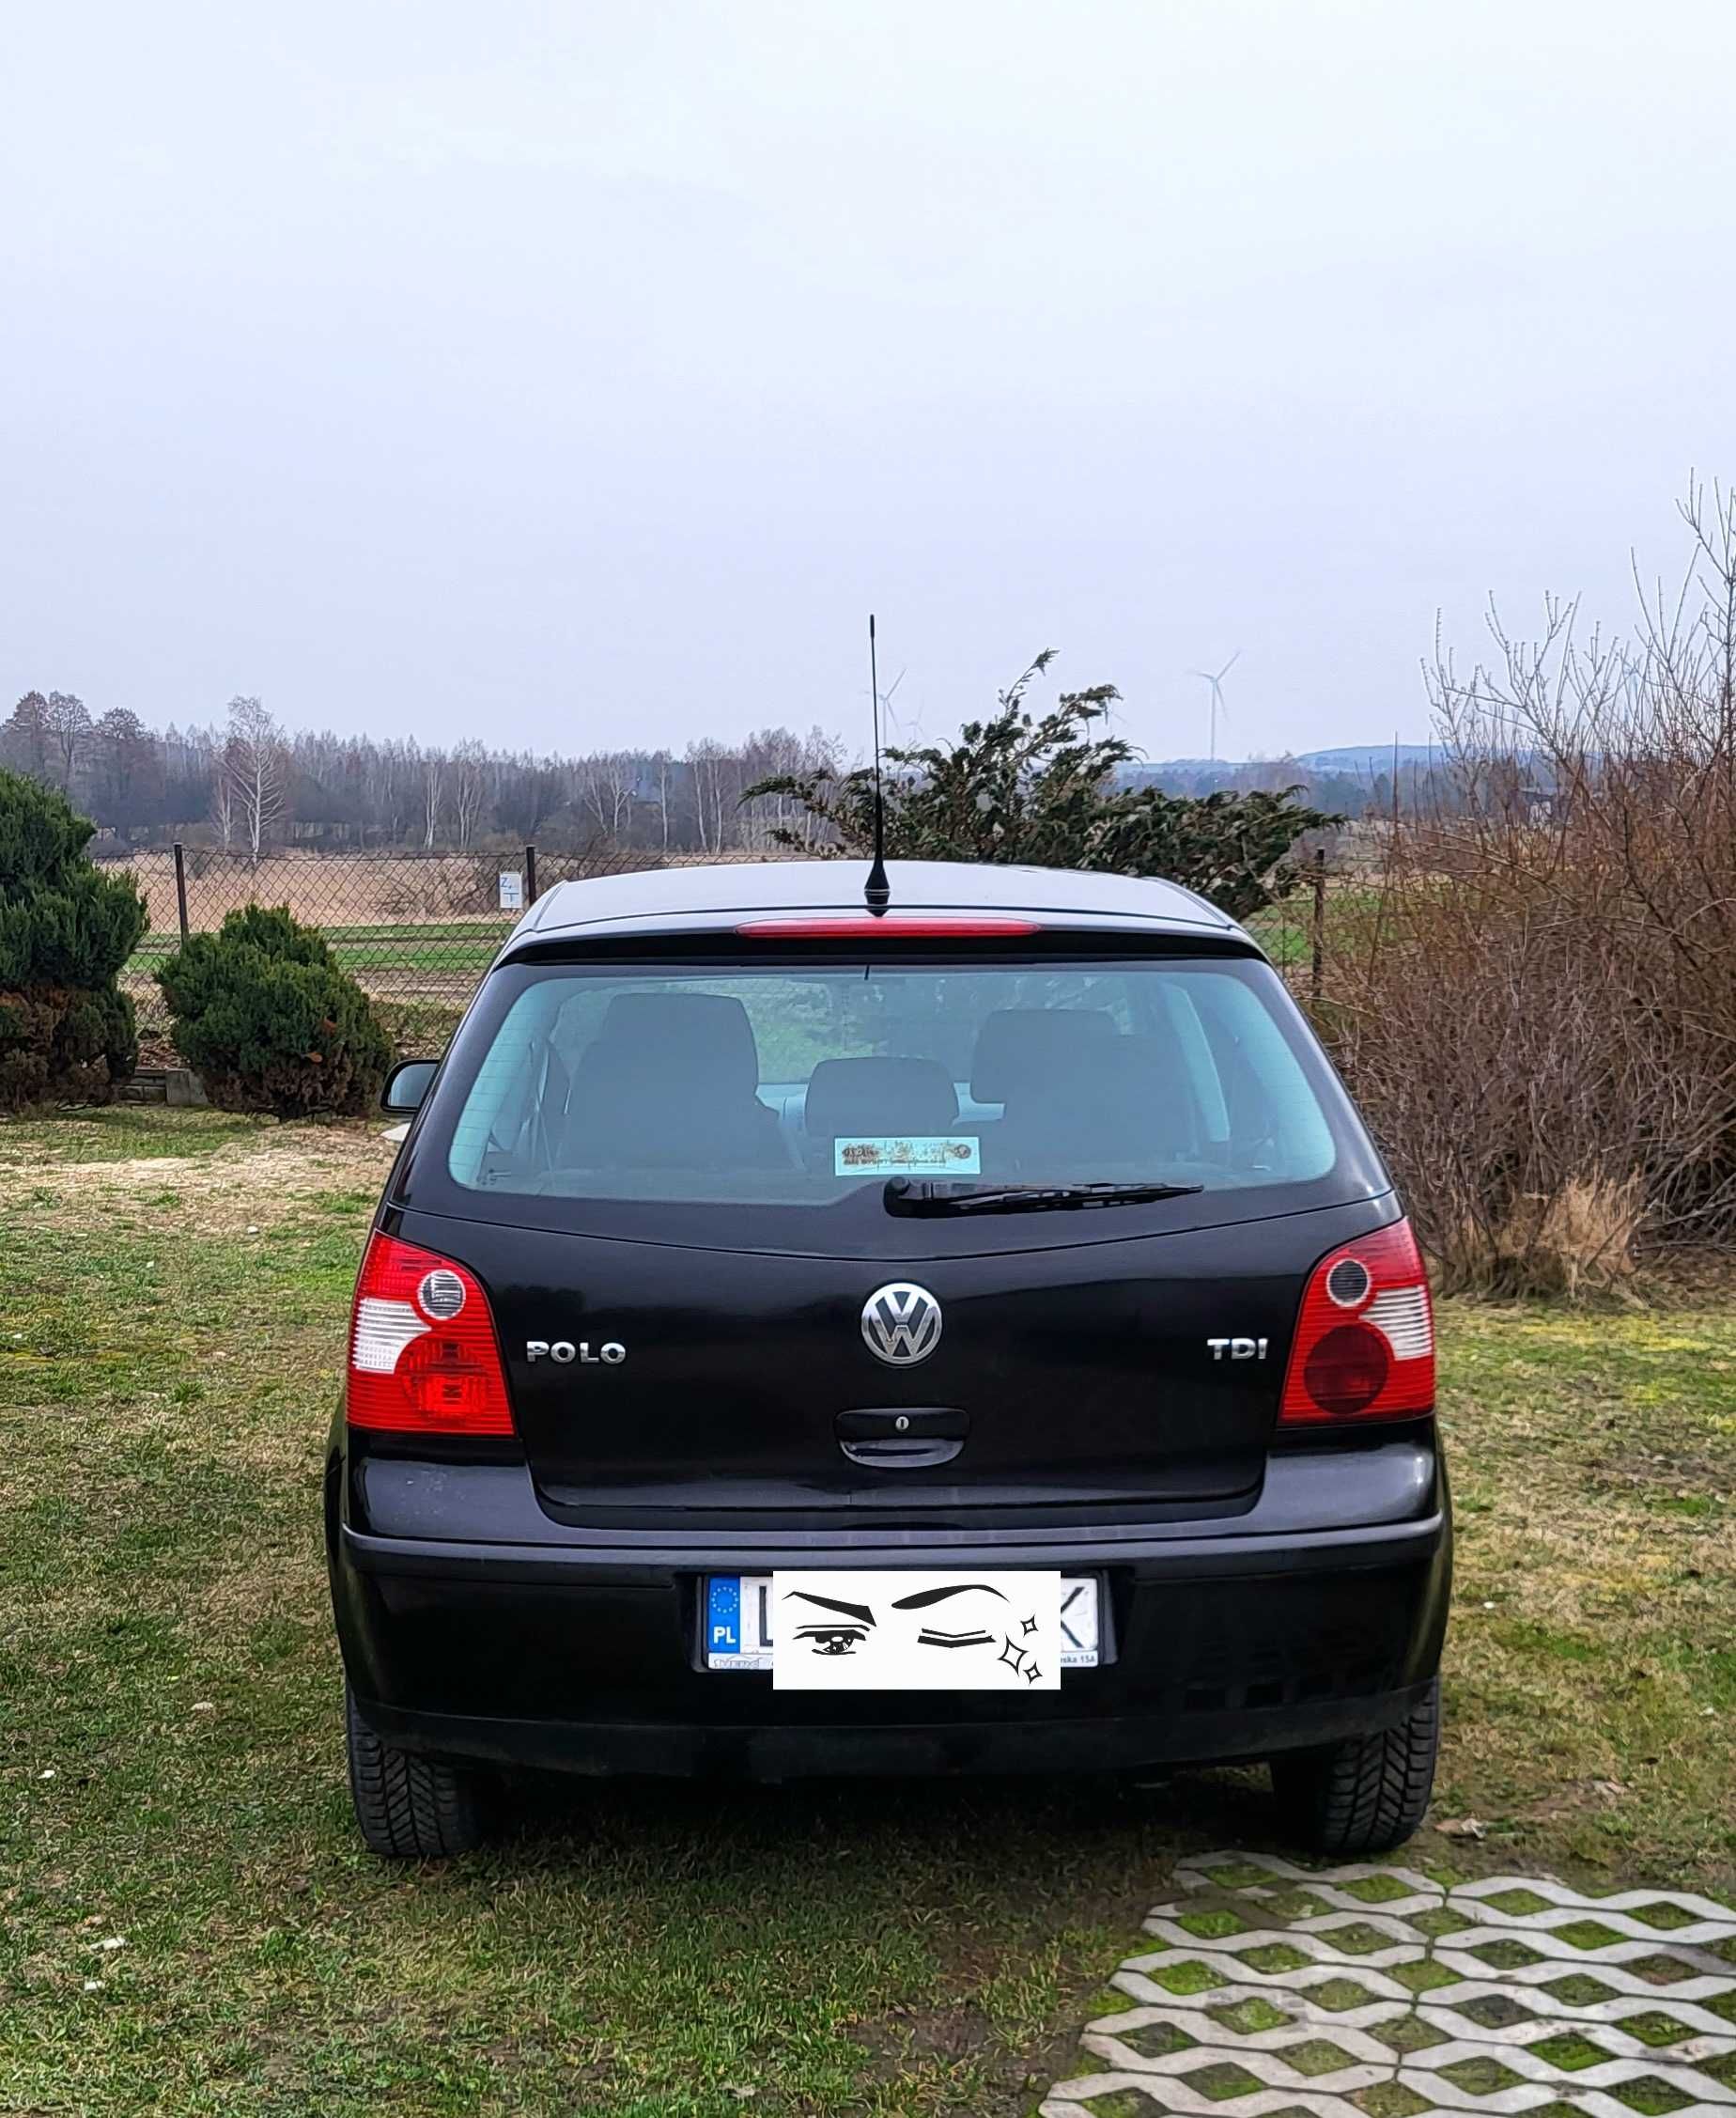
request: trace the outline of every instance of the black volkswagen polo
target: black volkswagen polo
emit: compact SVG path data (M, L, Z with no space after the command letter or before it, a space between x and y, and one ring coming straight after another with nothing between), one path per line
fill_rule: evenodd
M1180 1761L1269 1759L1276 1797L1298 1838L1338 1853L1391 1847L1416 1829L1431 1792L1450 1557L1449 1493L1434 1425L1434 1338L1426 1274L1388 1175L1281 982L1248 935L1191 894L1162 882L1015 868L892 863L890 908L867 910L862 864L839 861L687 869L561 885L532 908L496 959L444 1060L399 1068L387 1107L414 1112L362 1263L324 1498L355 1810L367 1844L386 1855L446 1854L473 1842L502 1767L727 1776L1140 1768Z

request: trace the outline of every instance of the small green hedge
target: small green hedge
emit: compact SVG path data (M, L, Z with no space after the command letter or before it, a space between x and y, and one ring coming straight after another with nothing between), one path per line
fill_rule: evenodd
M147 911L132 876L104 875L85 855L95 826L76 815L62 795L21 775L0 770L0 1108L14 1109L50 1098L101 1099L130 1079L136 1065L137 1044L132 1001L117 989L117 974L146 928Z
M363 1114L374 1106L392 1058L390 1044L359 984L337 965L322 937L296 922L287 909L251 906L226 915L218 933L191 936L158 973L179 1052L201 1077L210 1101L225 1109L270 1109L281 1116Z

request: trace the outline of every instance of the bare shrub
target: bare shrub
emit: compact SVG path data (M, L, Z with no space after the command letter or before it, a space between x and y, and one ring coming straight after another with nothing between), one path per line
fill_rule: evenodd
M1549 602L1541 641L1516 642L1491 617L1499 659L1461 677L1449 658L1436 658L1433 692L1455 790L1430 814L1399 818L1387 831L1378 885L1339 930L1324 1025L1407 1191L1447 1284L1571 1295L1624 1278L1638 1236L1736 1237L1736 501L1695 488L1682 508L1695 549L1680 593L1645 601L1634 640L1578 639L1575 605Z
M388 920L411 924L435 921L447 917L478 916L498 912L498 875L504 861L490 856L445 855L382 863L383 880L379 895L380 909Z

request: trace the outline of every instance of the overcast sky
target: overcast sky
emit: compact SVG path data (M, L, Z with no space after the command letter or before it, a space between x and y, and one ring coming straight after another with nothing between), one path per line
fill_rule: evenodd
M57 688L161 722L216 719L231 693L256 691L286 724L578 750L865 717L864 613L874 607L901 719L941 735L1046 645L1069 681L1119 683L1128 729L1154 756L1204 752L1206 687L1188 673L1240 649L1222 747L1237 755L1427 733L1419 664L1435 619L1473 645L1489 591L1520 616L1552 585L1625 617L1629 547L1653 568L1677 561L1673 503L1689 472L1736 475L1736 8L1727 0L859 0L249 6L0 4L0 689Z

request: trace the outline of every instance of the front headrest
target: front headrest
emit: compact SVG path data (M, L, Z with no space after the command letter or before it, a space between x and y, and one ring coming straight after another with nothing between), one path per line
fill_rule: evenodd
M1101 1009L1008 1008L992 1011L984 1020L976 1041L970 1082L971 1098L983 1102L1003 1102L1034 1076L1057 1080L1116 1030L1109 1015Z
M958 1108L954 1085L938 1061L915 1057L863 1057L823 1060L815 1065L807 1088L804 1108L806 1130L811 1138L851 1136L933 1135L946 1132L956 1122Z
M721 1086L756 1094L759 1083L758 1054L751 1022L741 1000L730 995L656 991L616 993L610 1002L594 1049L608 1048L618 1066L627 1054L641 1056L662 1076L704 1077Z

